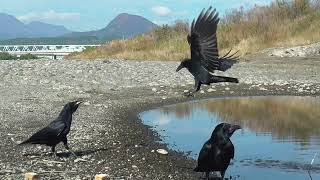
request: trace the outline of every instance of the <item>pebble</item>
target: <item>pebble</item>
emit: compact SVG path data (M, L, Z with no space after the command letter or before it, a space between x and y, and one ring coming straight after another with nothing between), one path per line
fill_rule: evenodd
M88 106L90 105L90 102L84 102L83 105Z
M169 152L163 149L157 149L157 153L164 155L167 155L168 153Z

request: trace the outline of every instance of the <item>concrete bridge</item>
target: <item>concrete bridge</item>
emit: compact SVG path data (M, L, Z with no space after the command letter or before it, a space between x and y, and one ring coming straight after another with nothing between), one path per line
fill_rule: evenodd
M62 57L74 52L80 52L84 50L89 47L97 47L102 45L0 45L0 52L6 52L10 54L20 56L26 54L32 54L37 56L52 57L53 59L57 59L57 57Z

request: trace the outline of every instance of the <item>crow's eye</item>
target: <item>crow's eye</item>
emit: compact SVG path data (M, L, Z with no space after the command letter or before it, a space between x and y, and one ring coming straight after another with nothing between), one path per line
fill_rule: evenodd
M228 128L226 127L224 127L223 130L224 132L228 132Z

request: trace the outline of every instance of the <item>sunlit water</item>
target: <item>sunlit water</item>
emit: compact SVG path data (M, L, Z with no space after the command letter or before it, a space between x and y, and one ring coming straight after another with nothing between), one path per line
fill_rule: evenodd
M310 179L307 170L310 166L310 163L316 153L318 153L312 166L311 173L313 180L320 180L320 98L310 97L249 97L247 98L237 98L215 99L185 103L169 106L141 113L140 116L144 123L151 126L159 133L162 138L163 142L168 144L172 149L184 152L189 156L196 159L203 144L210 137L213 130L216 125L221 122L227 122L241 125L244 129L236 132L231 139L235 147L235 159L226 172L226 177L233 176L241 176L236 179L255 180L265 180L284 179L297 180Z

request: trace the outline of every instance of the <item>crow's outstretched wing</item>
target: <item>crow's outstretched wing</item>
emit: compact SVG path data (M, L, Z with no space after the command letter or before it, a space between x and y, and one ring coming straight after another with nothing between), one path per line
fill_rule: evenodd
M193 20L189 34L187 38L191 48L191 58L194 62L199 61L204 68L210 72L214 72L216 70L224 71L230 68L233 64L237 62L237 57L233 56L236 54L230 54L231 50L223 57L219 57L216 32L217 30L217 26L219 22L218 14L215 9L211 7L206 10L204 8L198 17L197 20Z
M40 130L33 135L27 140L21 143L22 144L29 144L27 143L34 144L46 144L51 142L49 141L56 141L54 140L59 138L57 137L65 130L66 126L65 122L61 121L53 121L46 127Z

